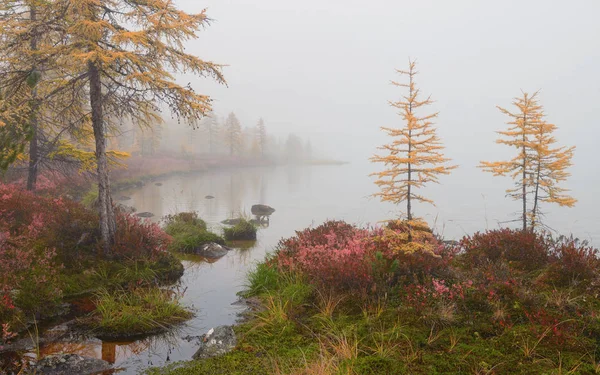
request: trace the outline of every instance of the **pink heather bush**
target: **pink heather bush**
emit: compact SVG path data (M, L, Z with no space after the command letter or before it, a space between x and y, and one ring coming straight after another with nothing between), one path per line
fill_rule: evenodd
M317 227L299 232L293 237L280 242L275 260L281 269L303 272L309 279L332 288L344 290L360 289L373 291L386 289L393 284L399 282L399 278L412 282L416 277L424 279L424 275L447 266L451 258L443 251L443 247L433 236L430 231L425 233L412 227L414 240L410 243L405 235L406 227L392 224L385 228L362 229L340 221L329 221Z
M14 186L0 184L0 318L9 315L17 305L31 312L43 307L47 303L52 304L62 295L57 285L57 277L60 266L55 263L56 253L53 248L40 246L38 240L51 217L41 212L34 213L16 209L25 199L31 202L38 202L31 194L18 191Z
M371 233L367 230L360 229L339 221L329 221L319 227L298 232L296 236L280 242L278 255L276 260L282 269L293 271L299 271L307 275L310 280L332 288L345 290L354 289L363 289L369 286L372 280L372 273L371 260L374 254L375 248L370 238Z

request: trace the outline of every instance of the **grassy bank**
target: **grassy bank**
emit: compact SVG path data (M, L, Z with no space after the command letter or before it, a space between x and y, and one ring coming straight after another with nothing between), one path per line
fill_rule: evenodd
M117 234L110 258L102 255L98 230L98 218L96 213L73 201L65 198L40 195L21 190L18 186L0 184L0 279L0 320L2 327L0 338L0 346L15 338L15 333L27 328L31 320L39 322L62 310L61 306L66 302L78 297L96 293L100 290L130 290L141 285L157 285L177 280L183 273L183 265L167 251L172 239L158 226L122 212L117 213Z
M395 222L382 229L366 230L338 222L329 222L317 228L301 232L293 238L281 242L274 254L249 275L248 296L257 296L262 302L264 310L236 329L240 339L237 349L222 357L186 363L149 371L153 374L460 374L600 374L600 327L598 294L600 290L600 262L597 250L573 239L565 238L553 239L536 233L507 230L497 230L465 237L456 248L440 244L424 224Z

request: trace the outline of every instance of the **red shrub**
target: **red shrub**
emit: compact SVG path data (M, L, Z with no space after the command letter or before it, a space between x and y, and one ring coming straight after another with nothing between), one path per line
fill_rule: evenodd
M467 266L479 266L498 261L507 261L512 265L522 269L529 270L538 269L544 267L548 262L548 244L544 237L534 232L508 229L501 229L482 233L478 232L472 236L466 236L460 242L460 246L464 251L464 257Z
M547 281L557 285L566 286L573 282L589 281L598 278L600 269L600 261L598 249L588 246L586 242L581 242L576 239L562 237L552 243L550 248L551 264L546 275Z
M117 232L115 244L112 248L113 253L116 257L129 258L154 258L166 252L168 247L172 240L170 236L164 232L158 224L150 222L129 214L119 212L117 215Z
M296 236L280 242L276 260L280 268L295 271L300 271L308 275L310 280L337 289L346 290L367 288L372 282L372 271L371 262L375 249L374 243L370 239L370 231L357 228L343 222L335 221L329 221L316 228L298 232Z

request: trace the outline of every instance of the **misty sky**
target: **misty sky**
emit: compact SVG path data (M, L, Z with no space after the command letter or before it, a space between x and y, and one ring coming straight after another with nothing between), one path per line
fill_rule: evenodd
M557 137L561 144L577 146L569 185L580 203L598 205L595 188L600 182L596 153L599 130L597 109L600 105L600 0L555 1L485 1L481 0L397 1L312 0L296 1L272 0L177 0L177 5L189 12L198 12L205 8L214 22L195 41L188 43L188 51L205 59L228 65L224 70L229 87L222 87L210 81L187 77L197 90L214 98L216 112L222 115L234 110L244 126L252 126L263 116L271 133L284 134L291 131L310 138L318 148L326 149L329 156L356 162L365 162L387 138L378 127L400 125L400 118L388 104L388 100L398 100L401 90L389 84L397 77L394 68L406 68L409 56L418 60L418 85L436 101L433 110L439 110L438 128L448 156L462 167L452 175L441 179L446 187L465 187L465 192L447 199L467 199L474 194L502 194L511 182L486 175L474 168L480 160L497 160L511 155L506 146L494 144L495 132L504 128L506 119L494 106L509 107L513 97L541 89L540 98L550 121L559 126Z

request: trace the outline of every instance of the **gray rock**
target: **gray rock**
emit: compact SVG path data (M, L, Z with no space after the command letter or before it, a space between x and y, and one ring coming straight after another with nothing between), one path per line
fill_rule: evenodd
M210 330L209 332L201 337L200 346L196 353L193 356L194 359L205 359L223 355L233 350L237 344L237 339L232 326L220 326Z
M208 243L202 245L194 250L194 253L200 256L207 258L220 258L227 254L231 249L225 246L214 243Z
M259 217L266 216L268 216L275 212L275 209L267 205L259 204L251 206L251 213Z
M206 197L205 195L205 199L215 199L215 197L211 195L207 195Z
M131 200L133 198L126 196L120 196L118 199L118 200L123 201Z
M155 186L159 186L159 187L163 185L162 183L155 183Z
M150 218L154 216L155 215L149 212L140 212L142 213L138 213L135 215L141 218Z
M84 375L89 375L98 374L111 369L112 367L109 363L104 360L86 357L74 354L60 354L46 357L36 363L26 374L49 375L69 375L73 374Z

